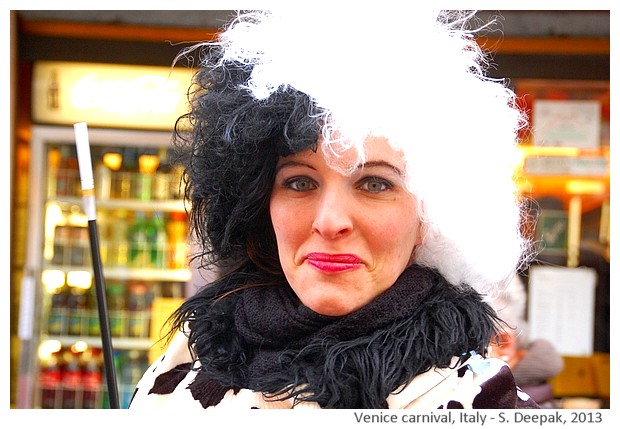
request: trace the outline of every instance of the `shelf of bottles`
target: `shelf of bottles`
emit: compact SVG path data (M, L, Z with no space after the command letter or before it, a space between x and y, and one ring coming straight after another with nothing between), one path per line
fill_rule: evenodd
M184 296L185 286L191 275L188 265L187 217L182 197L180 168L168 164L168 150L127 147L90 146L94 167L99 241L121 407L127 407L137 381L148 366L148 350L153 344L151 320L151 305L157 298L178 298ZM102 358L99 318L92 268L88 222L82 208L81 188L75 147L63 144L49 144L47 151L48 170L44 220L43 261L41 283L43 288L41 338L39 349L39 380L35 403L41 408L109 408Z

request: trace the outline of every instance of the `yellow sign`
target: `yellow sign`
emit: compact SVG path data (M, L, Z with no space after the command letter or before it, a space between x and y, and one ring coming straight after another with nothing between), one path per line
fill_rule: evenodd
M153 299L151 310L150 337L153 345L149 350L149 364L153 363L165 350L167 344L165 335L169 327L166 321L178 307L184 302L184 298L177 298L157 297Z
M38 123L61 124L71 124L77 122L88 122L91 126L163 130L171 130L177 118L188 111L187 95L193 73L192 69L180 66L172 67L143 66L66 62L53 62L41 61L34 64L33 77L32 106L33 121Z

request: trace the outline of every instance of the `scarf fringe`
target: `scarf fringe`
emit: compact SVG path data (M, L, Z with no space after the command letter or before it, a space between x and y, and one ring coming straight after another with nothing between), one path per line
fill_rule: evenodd
M235 388L243 387L262 392L276 400L291 398L297 401L314 401L324 408L387 408L387 397L413 378L435 366L446 369L454 356L469 356L470 350L485 356L487 346L501 322L490 306L471 288L453 286L436 274L429 294L409 316L397 319L385 326L373 329L368 334L347 340L334 337L313 336L304 347L283 348L273 353L274 359L268 367L253 368L253 364L261 352L260 348L247 343L236 329L233 315L239 296L233 294L222 300L213 299L218 295L216 290L209 291L193 305L193 318L189 324L190 330L189 339L201 363L195 383L216 380L224 386Z
M469 356L470 350L485 356L487 346L499 322L491 308L472 290L459 291L446 283L435 287L431 294L432 298L423 304L411 317L398 321L367 336L348 341L328 339L314 341L299 351L286 351L281 354L282 372L266 374L251 385L254 390L269 392L275 397L317 402L324 408L387 408L387 396L404 386L412 378L436 366L447 369L454 356Z

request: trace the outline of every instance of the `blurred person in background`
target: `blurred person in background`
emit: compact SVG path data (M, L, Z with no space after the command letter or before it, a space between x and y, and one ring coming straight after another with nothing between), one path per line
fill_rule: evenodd
M516 382L527 393L543 408L556 408L550 379L562 372L564 366L563 359L551 341L543 338L529 339L526 317L527 295L523 280L516 274L507 288L495 299L495 307L500 317L507 325L506 329L500 332L491 348L493 356L503 360L510 366Z

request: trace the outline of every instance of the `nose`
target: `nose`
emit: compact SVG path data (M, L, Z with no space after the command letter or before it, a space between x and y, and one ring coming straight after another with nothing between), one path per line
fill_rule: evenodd
M348 235L353 231L353 213L354 207L351 200L345 192L335 186L333 187L323 187L315 210L314 220L312 226L312 232L320 235L326 239L334 239Z

